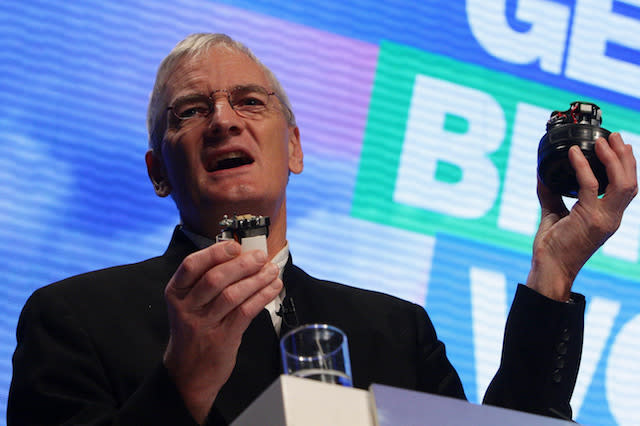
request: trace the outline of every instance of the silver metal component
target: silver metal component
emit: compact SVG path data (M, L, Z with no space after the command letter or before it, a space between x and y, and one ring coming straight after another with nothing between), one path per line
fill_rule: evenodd
M569 124L582 124L600 127L602 120L602 114L600 108L596 105L592 103L576 101L572 103L567 111L554 111L547 123L547 131L554 127Z
M242 244L242 239L264 235L265 239L268 236L270 221L269 217L263 216L257 216L249 214L244 214L242 215L234 215L231 217L225 215L219 223L222 227L221 231L216 237L216 241L235 240Z

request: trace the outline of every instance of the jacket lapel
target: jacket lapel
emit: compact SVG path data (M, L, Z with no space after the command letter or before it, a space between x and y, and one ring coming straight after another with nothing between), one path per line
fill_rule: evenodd
M322 320L323 316L323 310L319 307L323 307L326 314L326 305L323 301L323 293L314 284L310 282L305 273L292 264L292 259L290 255L284 270L283 280L286 290L286 297L292 299L295 305L297 321L297 325L301 325L320 322L327 322ZM285 327L287 331L294 327ZM285 331L281 330L281 337Z
M229 379L221 389L214 405L225 420L229 422L233 420L279 376L281 369L277 337L268 311L264 308L251 323L245 332L239 349L234 369Z
M258 396L280 375L281 369L278 340L268 311L264 308L250 324L243 336L237 357L236 364L228 381L221 389L217 397L209 417L209 424L230 423ZM163 256L167 270L160 273L170 277L185 257L198 249L195 244L176 226L169 246Z

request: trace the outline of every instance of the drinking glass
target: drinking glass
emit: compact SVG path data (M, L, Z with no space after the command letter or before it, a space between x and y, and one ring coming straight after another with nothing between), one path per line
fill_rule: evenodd
M291 330L282 337L280 344L284 373L300 377L313 379L328 383L352 387L352 380L347 338L343 331L333 326L325 324L307 324Z

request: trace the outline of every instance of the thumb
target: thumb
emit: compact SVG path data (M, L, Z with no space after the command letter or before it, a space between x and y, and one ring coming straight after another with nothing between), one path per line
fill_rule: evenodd
M550 188L543 183L538 176L537 193L541 208L543 217L549 214L555 214L561 217L565 216L569 213L562 198L562 195L553 193Z

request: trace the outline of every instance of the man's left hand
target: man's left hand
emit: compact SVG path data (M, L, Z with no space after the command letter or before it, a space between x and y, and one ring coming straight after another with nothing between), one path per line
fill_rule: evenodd
M606 168L609 183L603 196L598 197L598 182L592 171L588 162L577 145L569 149L569 160L575 171L579 187L578 200L569 212L560 195L554 194L538 179L538 196L542 210L541 222L533 244L532 267L527 280L527 285L547 297L561 301L568 301L574 279L584 264L607 239L618 229L625 209L637 193L637 181L636 162L631 145L625 144L619 133L611 133L608 143L604 138L599 138L595 144L596 155Z

